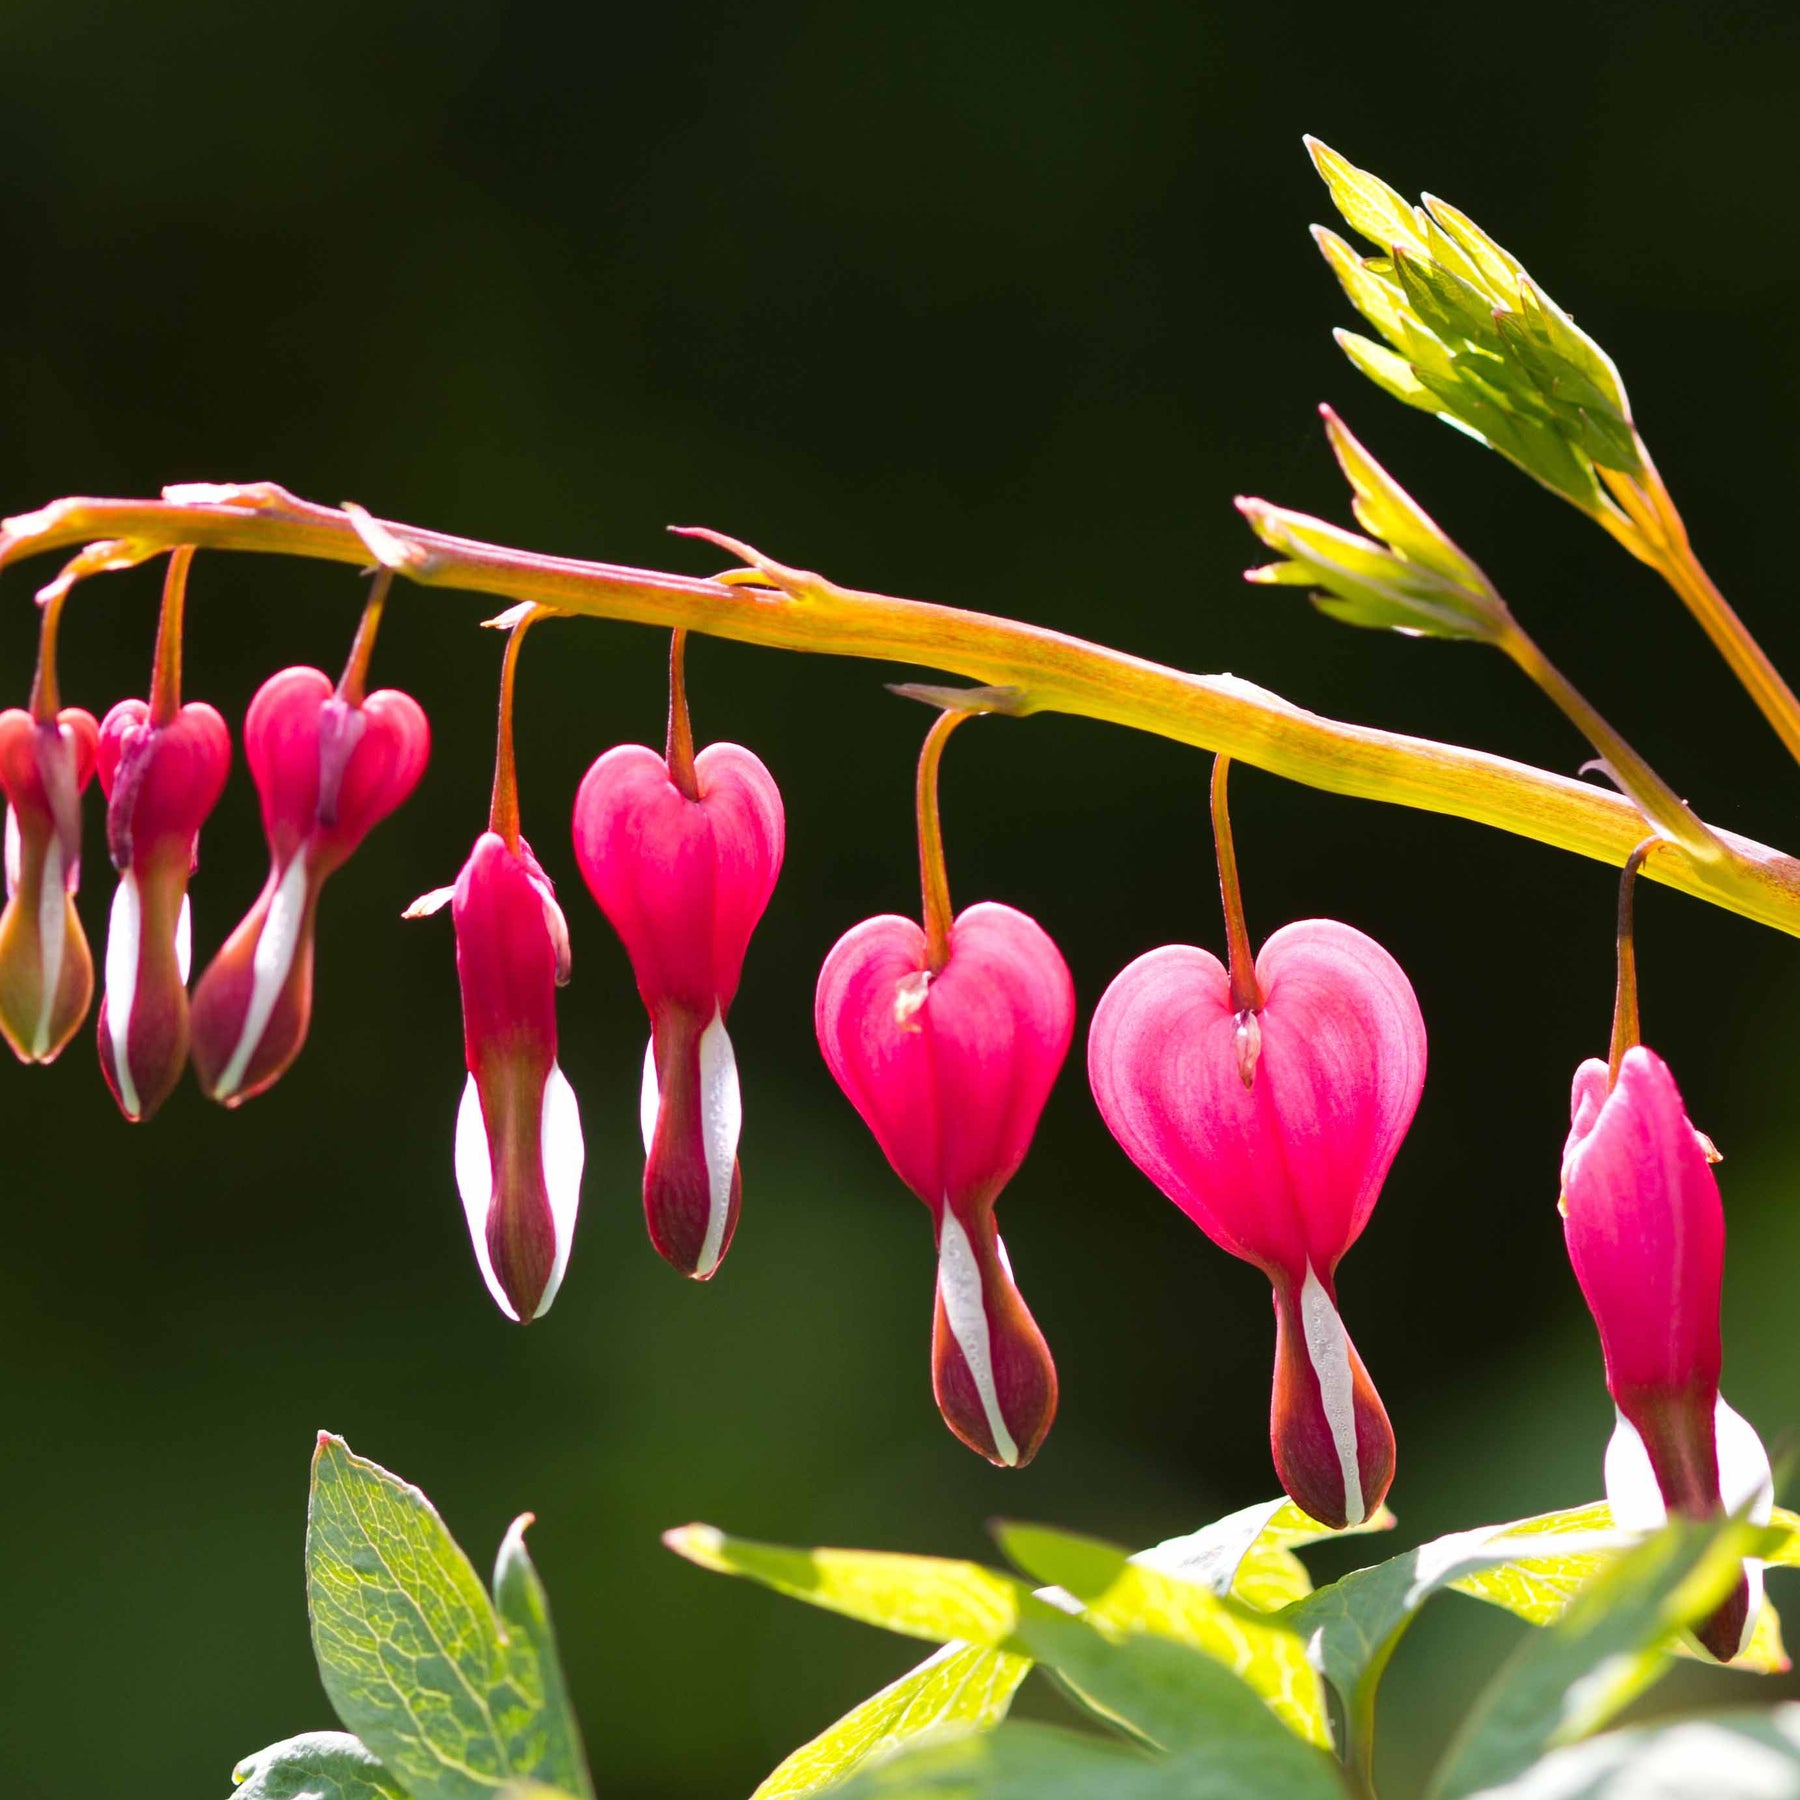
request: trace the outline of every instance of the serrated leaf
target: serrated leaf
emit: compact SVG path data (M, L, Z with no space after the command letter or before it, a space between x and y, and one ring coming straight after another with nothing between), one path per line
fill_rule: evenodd
M1009 1710L1014 1693L1032 1665L1028 1659L989 1648L954 1643L945 1645L911 1671L866 1700L785 1759L756 1790L751 1800L798 1800L834 1787L867 1762L888 1757L925 1733L953 1726L983 1731L999 1724Z
M982 1565L956 1560L894 1553L833 1549L798 1549L730 1537L711 1526L695 1524L666 1532L665 1546L702 1568L747 1578L818 1607L907 1636L938 1642L964 1641L992 1647L1010 1640L1031 1593L1023 1583Z
M424 1494L324 1435L315 1458L307 1537L307 1576L314 1648L324 1686L340 1718L403 1784L413 1800L487 1800L518 1780L532 1778L590 1800L592 1790L536 1583L516 1524L503 1549L499 1579L507 1594L504 1617Z
M1717 1607L1737 1577L1743 1559L1768 1540L1763 1530L1734 1520L1701 1525L1676 1522L1614 1559L1589 1582L1557 1624L1530 1636L1502 1669L1460 1730L1431 1785L1432 1800L1459 1800L1521 1776L1543 1753L1596 1732L1658 1677L1667 1663L1667 1640Z
M1675 1800L1679 1796L1704 1796L1704 1800L1800 1800L1800 1704L1790 1703L1764 1711L1729 1712L1605 1734L1588 1742L1552 1752L1512 1781L1482 1790L1480 1800Z
M234 1800L410 1800L405 1790L356 1736L340 1732L322 1731L298 1735L273 1745L242 1760L233 1771Z
M1036 1579L1066 1590L1083 1604L1083 1617L1107 1635L1146 1633L1195 1650L1223 1665L1266 1703L1271 1712L1304 1741L1323 1748L1332 1742L1322 1689L1300 1639L1248 1606L1233 1603L1199 1581L1130 1557L1120 1548L1092 1539L1035 1526L1006 1524L997 1529L1007 1555Z
M1398 245L1416 246L1417 222L1412 207L1380 178L1359 168L1318 140L1308 137L1304 143L1336 206L1348 226L1385 252Z

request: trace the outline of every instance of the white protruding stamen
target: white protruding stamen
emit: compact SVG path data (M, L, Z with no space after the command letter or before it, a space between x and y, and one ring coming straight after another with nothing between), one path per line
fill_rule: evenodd
M33 1057L43 1057L48 1051L66 944L67 903L61 837L53 832L46 848L39 893L40 1005L33 1040Z
M253 985L239 1041L214 1090L214 1097L223 1099L235 1094L261 1041L289 973L299 944L306 902L306 851L304 846L296 852L278 884L254 952L252 966Z
M558 1064L553 1064L546 1082L542 1104L540 1137L543 1178L551 1212L556 1247L552 1267L534 1317L542 1317L548 1310L565 1276L576 1222L585 1150L576 1094Z
M17 815L10 803L6 809L4 835L4 862L6 890L9 897L13 894L19 884L22 862L22 837Z
M660 1096L655 1057L654 1035L646 1047L640 1094L640 1123L646 1157L650 1154L660 1107Z
M1018 1449L1002 1415L993 1374L989 1326L984 1301L980 1271L966 1233L945 1202L939 1237L939 1291L949 1327L974 1379L997 1455L1010 1467L1019 1463Z
M699 1044L699 1061L702 1144L708 1179L709 1218L695 1270L696 1277L710 1276L721 1258L729 1213L733 1173L742 1124L742 1103L734 1051L718 1010L702 1035Z
M492 1297L507 1317L517 1322L518 1315L497 1278L487 1243L487 1225L493 1194L493 1179L486 1128L477 1082L472 1074L468 1075L457 1115L454 1145L454 1168L478 1266Z
M119 880L111 906L104 962L106 1013L116 1081L122 1110L135 1121L142 1110L129 1063L128 1041L133 1010L141 944L141 903L134 874L128 868Z
M175 933L174 946L178 975L181 985L186 986L190 976L192 953L192 922L190 897L184 892L178 914Z
M1714 1420L1715 1447L1722 1505L1729 1514L1744 1511L1750 1524L1767 1525L1772 1517L1774 1494L1772 1472L1766 1449L1757 1433L1721 1396L1716 1400ZM1605 1490L1614 1525L1621 1530L1650 1532L1663 1528L1668 1514L1646 1446L1636 1428L1615 1408L1616 1424L1604 1458ZM1749 1645L1764 1601L1764 1561L1747 1557L1743 1564L1748 1590L1748 1604L1738 1654Z
M1351 1368L1349 1340L1339 1314L1309 1263L1301 1293L1301 1316L1308 1355L1318 1382L1321 1400L1338 1458L1344 1486L1346 1524L1359 1525L1365 1517L1354 1409L1354 1382Z

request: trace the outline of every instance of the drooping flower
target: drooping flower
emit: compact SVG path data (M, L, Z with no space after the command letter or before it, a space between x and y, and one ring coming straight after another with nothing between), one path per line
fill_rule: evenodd
M362 691L388 575L383 570L365 613L344 679L335 687L318 668L289 667L266 680L251 703L244 730L245 757L258 790L272 867L262 893L202 976L192 998L190 1021L192 1059L204 1092L231 1107L267 1089L291 1064L304 1042L310 1018L314 924L321 888L375 826L408 798L429 760L430 728L418 703L399 690Z
M945 711L928 738L919 771L919 807L925 926L894 914L868 919L843 935L825 960L815 997L815 1025L824 1060L899 1176L932 1212L938 1257L932 1352L934 1394L945 1422L957 1437L998 1466L1022 1466L1033 1458L1055 1418L1059 1384L1050 1351L1017 1286L994 1217L995 1202L1023 1161L1072 1038L1074 986L1056 945L1032 918L1000 903L977 903L952 918L937 817L937 766L944 739L965 712Z
M75 905L81 866L81 796L95 772L99 726L87 710L60 706L55 669L56 634L66 589L44 602L38 662L29 711L15 708L0 714L0 787L6 795L4 858L7 898L0 920L0 1031L21 1062L53 1062L79 1028L93 996L93 961Z
M1333 920L1304 920L1278 929L1251 962L1223 802L1225 759L1220 757L1214 784L1215 821L1231 941L1231 968L1196 946L1165 946L1136 959L1109 986L1091 1023L1089 1081L1109 1129L1138 1167L1220 1247L1259 1268L1272 1282L1277 1336L1270 1433L1275 1466L1286 1491L1310 1515L1335 1527L1360 1523L1378 1508L1393 1478L1395 1448L1391 1424L1339 1314L1335 1276L1338 1262L1363 1231L1418 1104L1426 1067L1426 1031L1411 985L1395 960L1367 935Z
M666 755L637 744L616 747L595 760L580 785L572 817L575 856L587 886L625 945L651 1026L642 1082L640 1120L646 1155L643 1201L651 1241L670 1264L695 1279L710 1279L731 1242L741 1204L741 1174L737 1158L742 1109L735 1053L726 1024L749 942L779 875L785 845L781 795L769 771L751 751L727 742L693 752L683 682L684 633L677 631L672 645L670 727Z
M171 1094L186 1064L188 1049L188 974L191 952L191 920L187 886L196 861L198 831L222 794L231 756L228 728L215 708L200 702L180 703L181 616L191 547L173 553L163 600L151 701L123 700L110 710L100 728L97 772L108 801L107 845L119 878L111 910L104 965L105 988L98 1019L98 1051L103 1074L124 1116L135 1121L149 1118Z
M491 1294L506 1316L526 1323L548 1312L566 1272L578 1208L585 1149L576 1097L557 1060L556 990L571 978L568 930L550 881L520 834L511 713L518 654L525 630L543 611L525 605L490 622L511 629L503 667L495 785L489 828L480 835L453 888L436 890L413 904L406 917L425 916L449 901L455 930L467 1076L456 1121L454 1167L478 1265Z
M1605 1457L1606 1488L1617 1526L1653 1530L1670 1514L1701 1520L1744 1509L1755 1523L1768 1523L1774 1496L1768 1456L1753 1428L1719 1397L1725 1224L1711 1144L1691 1125L1673 1075L1657 1053L1637 1042L1636 974L1631 928L1631 892L1641 854L1628 863L1621 888L1619 993L1612 1062L1589 1058L1576 1071L1571 1098L1571 1126L1563 1154L1561 1212L1570 1260L1600 1336L1607 1382L1618 1420ZM1734 1593L1695 1633L1707 1651L1728 1661L1748 1643L1762 1599L1762 1564L1750 1560Z

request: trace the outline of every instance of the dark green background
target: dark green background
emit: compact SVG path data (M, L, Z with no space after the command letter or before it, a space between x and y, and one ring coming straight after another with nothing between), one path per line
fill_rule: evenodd
M1328 397L1491 573L1550 651L1711 819L1794 846L1800 781L1669 594L1592 529L1492 456L1359 383L1327 336L1349 314L1304 233L1328 208L1298 144L1310 129L1407 189L1444 193L1501 236L1614 353L1702 552L1780 661L1800 666L1792 592L1799 243L1790 178L1800 22L1777 5L1348 8L1272 3L545 7L484 0L299 6L13 0L0 19L0 509L184 480L276 478L311 497L541 549L704 571L719 559L661 528L701 520L851 583L1023 615L1201 671L1233 670L1315 708L1574 768L1584 747L1498 657L1347 631L1237 577L1256 552L1228 502L1240 490L1344 516L1312 407ZM410 897L453 876L484 813L497 650L478 599L401 591L376 666L427 704L438 745L423 791L334 882L323 911L314 1041L279 1089L230 1117L186 1089L148 1129L116 1117L85 1032L56 1070L4 1072L5 1248L0 1257L0 1787L17 1799L209 1800L242 1754L329 1717L310 1664L299 1574L307 1455L321 1425L426 1487L480 1561L527 1506L603 1787L656 1800L741 1795L789 1748L910 1661L910 1647L697 1573L658 1549L659 1529L697 1516L760 1536L976 1553L1002 1511L1146 1542L1268 1493L1266 1286L1208 1244L1114 1149L1072 1062L1001 1215L1023 1285L1059 1356L1063 1414L1034 1468L992 1472L941 1429L927 1387L930 1233L827 1078L810 1036L813 973L841 929L916 900L908 789L924 715L880 691L890 670L697 643L691 669L697 733L753 744L784 786L790 856L733 1018L747 1098L744 1223L720 1279L689 1288L649 1251L637 1212L636 1087L644 1027L623 957L575 877L564 826L576 779L601 748L660 731L662 639L586 621L543 628L523 662L520 750L527 829L568 902L576 959L561 1025L590 1143L581 1233L554 1314L521 1333L484 1296L449 1171L461 1062L448 920L401 925ZM1407 1537L1594 1496L1610 1410L1553 1211L1570 1071L1606 1041L1611 872L1467 825L1333 798L1242 772L1236 814L1253 932L1321 912L1373 931L1411 971L1433 1035L1421 1117L1341 1283L1348 1319L1396 1422ZM1049 717L969 727L945 767L954 891L1029 908L1065 948L1085 1016L1114 970L1158 941L1220 939L1198 754L1094 724ZM1641 905L1646 1027L1729 1160L1728 1393L1772 1438L1800 1414L1792 1341L1795 955L1777 936L1654 889ZM360 596L348 570L202 556L191 600L190 687L233 720L276 666L341 660ZM1515 1628L1453 1597L1410 1640L1389 1681L1415 1748L1389 1740L1396 1794ZM147 570L82 589L68 618L65 687L96 710L145 687L157 577ZM256 892L263 855L242 771L207 832L195 895L204 957ZM24 697L39 563L0 583L0 683ZM84 913L97 942L110 886L94 808ZM1743 1678L1693 1673L1660 1698L1751 1697Z

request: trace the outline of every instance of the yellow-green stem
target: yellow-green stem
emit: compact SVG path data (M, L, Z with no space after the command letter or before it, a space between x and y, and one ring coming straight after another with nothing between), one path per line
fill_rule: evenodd
M1642 815L1628 799L1583 782L1486 753L1322 718L1240 679L1186 673L1016 620L837 587L816 577L778 572L796 597L767 588L528 553L384 521L383 529L414 561L405 574L416 583L550 605L563 611L696 631L771 647L929 666L1019 692L1018 711L1062 711L1144 730L1234 758L1327 791L1461 817L1620 867L1643 834ZM147 556L185 542L210 549L289 554L366 567L370 552L347 513L262 486L218 491L180 502L70 498L0 527L0 563L96 540L124 540L122 554ZM1708 862L1677 846L1659 854L1646 872L1649 878L1800 937L1800 860L1733 833L1715 831L1725 854ZM1086 571L1083 589L1093 594L1131 579L1121 572Z
M1651 837L1636 847L1624 866L1619 887L1616 927L1617 973L1614 1014L1609 1052L1609 1090L1617 1081L1624 1054L1641 1041L1634 930L1634 902L1637 877L1647 857L1663 840Z
M191 546L180 546L171 553L161 601L148 708L149 724L161 728L173 723L180 710L185 596L190 567L195 553Z
M926 937L927 968L933 974L939 973L948 961L953 917L939 811L938 781L941 756L948 737L972 713L947 709L935 720L925 740L918 765L916 785L917 824L921 874L923 924Z

